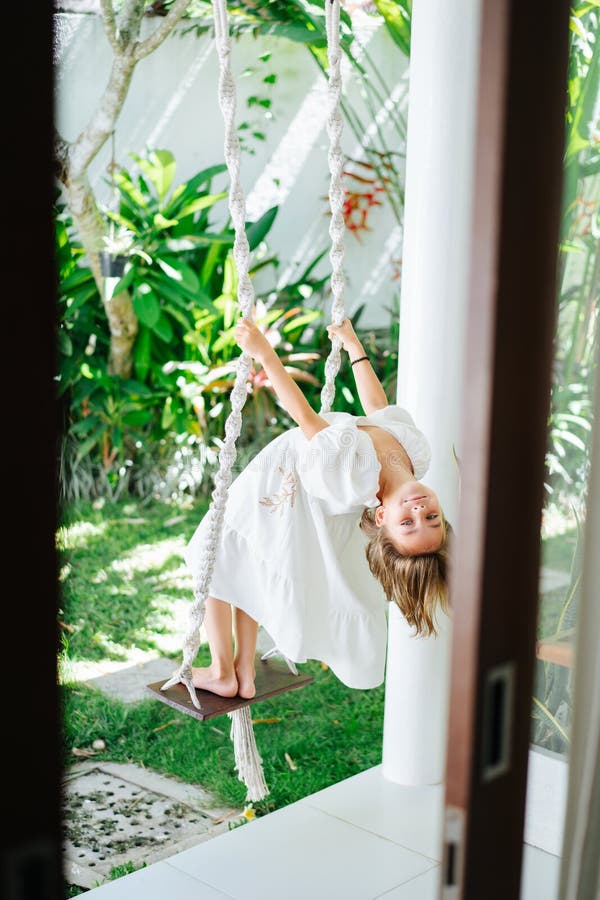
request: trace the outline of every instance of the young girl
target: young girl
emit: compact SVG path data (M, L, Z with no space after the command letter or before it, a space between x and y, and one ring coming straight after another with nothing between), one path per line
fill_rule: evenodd
M365 416L314 412L262 332L249 321L239 320L235 333L239 346L261 363L279 400L298 426L271 441L232 482L204 620L211 653L211 666L193 669L194 686L225 696L254 697L256 636L260 622L282 654L297 663L312 658L322 660L348 687L366 689L383 683L387 633L386 600L394 600L417 634L435 634L434 615L438 604L446 608L447 537L450 530L434 492L419 481L429 467L429 444L406 411L389 403L348 318L338 326L329 325L329 334L337 334L348 352ZM183 554L194 575L199 571L206 519L202 520ZM232 624L235 632L235 654L232 645Z

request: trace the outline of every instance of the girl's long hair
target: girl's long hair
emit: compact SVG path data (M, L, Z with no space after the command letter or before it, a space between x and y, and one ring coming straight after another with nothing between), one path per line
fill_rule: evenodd
M367 508L362 513L360 526L369 539L366 549L366 555L371 572L381 584L388 600L395 602L408 623L416 629L415 636L429 636L438 633L435 626L435 614L438 607L449 614L448 581L449 558L448 545L454 532L442 514L443 541L438 551L416 555L402 555L389 537L384 526L377 526L374 516L375 510Z

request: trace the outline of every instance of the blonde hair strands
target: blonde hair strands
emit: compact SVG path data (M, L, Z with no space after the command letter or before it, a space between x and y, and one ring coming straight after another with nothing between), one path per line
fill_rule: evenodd
M449 523L442 516L443 540L438 551L417 555L402 555L389 537L384 526L379 526L374 522L374 509L364 509L361 517L360 526L369 539L365 552L371 573L381 584L388 600L396 603L409 625L416 629L415 636L437 635L435 624L435 614L438 607L448 614L449 606L447 581L449 564L448 544L453 532Z

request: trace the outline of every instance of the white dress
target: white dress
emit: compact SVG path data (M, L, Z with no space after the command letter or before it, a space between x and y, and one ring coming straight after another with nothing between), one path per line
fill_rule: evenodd
M330 424L308 440L297 426L274 439L254 457L230 485L222 538L217 553L210 594L240 608L262 625L282 654L299 664L313 658L325 662L340 680L351 688L368 689L383 683L387 639L386 599L382 587L370 572L365 554L367 538L358 526L363 508L379 506L377 495L381 466L369 434L356 426L363 424L379 426L395 436L409 455L417 481L426 473L431 455L428 442L405 410L392 404L366 417L337 412L322 415ZM183 553L193 574L199 573L206 521L204 517Z

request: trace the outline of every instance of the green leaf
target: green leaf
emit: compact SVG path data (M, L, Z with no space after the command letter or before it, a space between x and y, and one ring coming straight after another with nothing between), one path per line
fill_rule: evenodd
M105 425L101 424L92 435L79 446L76 456L76 462L80 462L84 457L88 455L93 448L99 443L106 429Z
M161 315L160 302L152 290L149 289L143 293L137 289L134 295L133 304L134 310L139 320L147 327L152 328L155 326Z
M159 297L166 298L175 303L184 310L188 311L192 305L196 307L201 307L214 312L214 305L212 299L206 291L201 287L192 295L182 290L170 279L157 272L156 277L153 273L149 278L158 293Z
M122 429L118 427L114 427L112 431L112 446L122 450L123 443Z
M158 320L152 327L153 332L160 338L167 343L171 341L173 337L173 329L171 323L163 313Z
M249 273L252 277L259 271L267 267L272 266L276 269L280 263L278 256L271 256L263 259L259 261L253 265L249 268Z
M68 299L66 309L61 320L65 321L73 317L74 313L89 300L94 297L99 298L98 291L94 282L84 289L79 289L76 293L74 292Z
M71 426L70 431L73 434L80 436L87 434L97 426L98 422L97 418L93 415L89 415L78 421Z
M275 220L278 210L278 206L274 206L268 210L255 222L246 224L246 234L251 251L255 249L263 240L270 230Z
M137 379L142 382L147 378L151 360L151 333L148 328L142 327L139 332L136 340L133 352L134 368Z
M149 398L152 394L152 390L140 380L128 379L122 381L122 388L134 398L142 397Z
M73 352L73 346L72 341L65 328L60 328L58 331L58 347L60 352L65 356L72 356Z
M130 219L121 214L122 213L110 210L106 210L106 217L137 235L139 234L139 230L135 223Z
M218 234L207 233L196 235L185 235L185 240L190 242L198 247L211 247L215 245L228 246L232 246L234 241L234 233L230 231L225 231ZM166 239L165 246L169 249L174 249L178 247L178 239Z
M199 280L197 275L190 266L174 256L157 257L156 261L165 274L175 281L180 283L185 289L194 294L199 290L200 285Z
M221 164L209 167L196 174L193 178L175 188L168 203L164 206L163 213L167 216L171 216L178 215L180 207L196 197L199 188L203 185L210 182L212 178L226 171L227 169L226 164Z
M255 34L272 35L285 38L292 41L299 43L309 44L316 47L325 47L327 42L325 33L303 25L270 23L260 23L253 30Z
M163 202L172 184L175 173L176 166L173 154L167 150L154 150L149 152L149 158L145 159L135 154L131 153L132 158L136 161L139 167L155 187L160 202Z
M591 145L590 136L590 126L592 122L595 107L600 89L600 38L596 38L593 53L583 83L581 91L578 97L569 131L567 143L566 159Z
M179 219L167 219L160 212L155 214L153 220L154 224L157 229L168 229L175 226L179 224Z
M386 27L393 41L408 58L410 54L411 22L410 2L404 0L374 0L375 6L384 19Z
M77 288L93 280L92 272L88 269L78 268L73 273L61 281L61 290L64 294L68 294Z
M145 210L148 208L148 204L143 194L133 182L131 178L125 169L121 169L114 173L114 181L119 190L123 194L130 200L134 207L140 207Z
M321 312L318 310L310 310L287 323L282 329L283 334L293 331L295 329L311 323L321 316Z
M147 424L152 420L152 411L145 409L141 409L130 412L123 416L123 423L131 427L138 428Z
M223 281L222 294L235 297L237 293L237 288L238 282L237 273L232 252L229 252L224 262L223 273Z
M193 329L194 323L190 315L185 313L180 309L167 303L163 308L164 312L166 312L176 320L183 327L185 331L189 331Z
M197 198L184 206L178 211L178 215L182 218L204 209L210 208L215 205L215 203L224 198L227 197L227 192L223 192L216 194L208 194Z
M135 267L130 265L128 269L114 287L112 295L116 296L120 293L127 291L131 285L136 274L136 270Z

